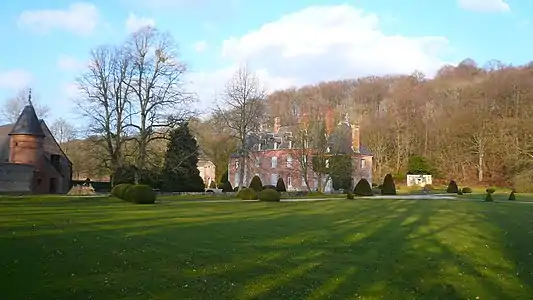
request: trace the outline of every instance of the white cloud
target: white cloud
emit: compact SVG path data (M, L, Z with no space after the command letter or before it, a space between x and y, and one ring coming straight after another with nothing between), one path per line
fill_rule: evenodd
M83 69L88 66L88 62L81 61L71 56L65 55L61 55L58 60L57 63L58 68L64 71L79 71Z
M348 5L337 6L314 6L284 16L240 37L231 37L222 43L222 56L234 66L245 63L254 68L272 90L293 85L303 85L325 80L332 80L372 75L409 73L418 69L431 77L446 62L441 56L449 49L448 40L441 36L413 36L387 35L380 30L380 17ZM231 72L216 71L202 74L195 74L192 78L212 83L213 88L219 87L230 78ZM195 88L205 93L206 86L195 83Z
M463 9L478 12L506 12L511 10L509 5L506 0L457 0L459 6Z
M22 12L19 17L18 22L19 26L26 27L41 33L46 33L51 31L60 29L69 31L76 34L86 35L94 31L99 21L99 12L94 4L82 2L72 3L67 9L56 9L30 10Z
M132 13L131 12L126 22L126 28L129 33L135 32L141 28L147 26L155 27L155 20L150 18L140 17L139 17Z
M76 83L72 82L70 82L62 85L61 87L63 95L67 100L74 100L80 96L80 92Z
M194 49L198 52L204 52L206 49L208 45L206 41L199 41L194 44Z
M0 72L0 89L6 89L15 90L27 87L33 79L33 75L27 71L19 69L9 70L4 72Z

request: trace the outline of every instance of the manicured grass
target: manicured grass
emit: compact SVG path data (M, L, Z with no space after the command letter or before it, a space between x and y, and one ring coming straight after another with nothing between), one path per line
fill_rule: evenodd
M337 200L300 203L191 203L167 201L154 205L137 205L110 198L75 198L63 197L25 198L3 197L0 201L0 284L2 299L330 299L477 299L533 299L533 204L447 201Z

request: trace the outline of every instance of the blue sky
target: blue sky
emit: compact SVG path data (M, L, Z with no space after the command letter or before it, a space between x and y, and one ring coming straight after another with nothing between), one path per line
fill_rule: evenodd
M15 94L18 88L31 87L40 100L54 109L49 121L61 116L75 123L78 119L72 103L72 82L81 72L92 48L105 43L120 43L128 37L127 20L137 20L136 24L154 24L159 29L170 32L179 44L182 57L189 65L190 73L186 79L192 82L190 88L201 96L199 107L206 108L237 66L245 61L255 70L267 89L271 90L323 80L387 73L408 73L416 68L430 74L446 63L456 63L465 58L472 58L481 64L491 59L498 59L508 63L523 64L530 60L529 53L533 46L532 32L533 2L522 0L441 0L437 1L419 0L401 1L395 0L314 1L196 0L128 0L88 1L46 0L34 1L4 0L0 5L0 37L4 44L0 49L0 101Z

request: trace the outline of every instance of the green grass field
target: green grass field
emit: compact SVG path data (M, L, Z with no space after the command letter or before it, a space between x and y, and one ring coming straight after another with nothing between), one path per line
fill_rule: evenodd
M135 205L111 198L79 198L57 197L27 198L2 197L0 201L0 288L2 299L319 299L533 299L533 204L454 201L335 200L301 203L191 203L167 200L155 205Z

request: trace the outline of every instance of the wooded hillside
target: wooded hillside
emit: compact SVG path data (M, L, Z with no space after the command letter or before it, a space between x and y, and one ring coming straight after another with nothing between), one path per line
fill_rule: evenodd
M268 99L269 115L281 117L284 123L297 122L298 116L311 105L323 104L335 107L338 112L346 112L361 125L361 139L374 153L374 166L375 178L382 178L386 173L405 174L408 158L413 155L425 156L443 179L455 179L464 183L475 184L482 182L486 184L502 185L517 184L522 189L527 188L532 180L533 146L532 136L533 130L533 65L516 67L503 65L494 61L481 68L473 60L465 60L456 67L444 66L432 80L424 79L423 74L415 73L409 76L370 77L358 79L323 83L311 86L275 92Z

